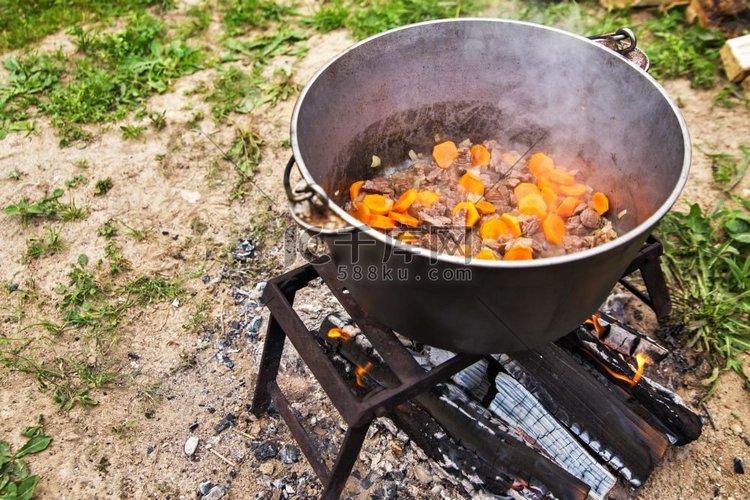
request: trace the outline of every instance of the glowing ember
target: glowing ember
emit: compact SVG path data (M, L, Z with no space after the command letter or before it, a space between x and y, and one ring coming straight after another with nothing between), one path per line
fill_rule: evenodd
M366 387L362 380L362 377L366 374L372 369L373 365L369 360L364 367L360 366L357 366L356 371L356 382L359 387Z
M348 341L351 339L351 335L342 329L340 328L331 328L327 333L327 337L331 339L335 339L344 341Z
M591 317L591 318L584 321L584 324L592 325L598 336L601 337L606 331L606 327L601 324L599 315L595 313Z

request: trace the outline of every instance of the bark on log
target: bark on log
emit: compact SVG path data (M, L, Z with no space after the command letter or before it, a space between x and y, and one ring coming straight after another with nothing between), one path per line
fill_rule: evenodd
M742 35L741 34L750 27L750 4L745 0L691 0L691 1L686 13L687 18L691 23L696 19L701 26L717 28L729 37Z

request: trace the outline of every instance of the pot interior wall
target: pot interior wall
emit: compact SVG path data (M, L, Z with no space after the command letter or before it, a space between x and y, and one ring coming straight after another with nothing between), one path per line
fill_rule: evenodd
M309 88L299 106L295 132L301 161L315 181L341 205L346 199L333 193L345 193L349 182L379 175L378 170L369 168L372 155L379 155L385 165L404 162L410 149L429 153L436 134L459 141L467 137L476 142L493 138L522 152L544 135L534 150L549 152L563 167L580 169L580 179L608 193L614 214L627 207L628 213L618 224L621 231L638 225L662 206L678 184L686 150L679 120L658 86L620 57L593 43L558 31L527 24L503 21L466 20L427 24L391 33L351 49L323 71Z

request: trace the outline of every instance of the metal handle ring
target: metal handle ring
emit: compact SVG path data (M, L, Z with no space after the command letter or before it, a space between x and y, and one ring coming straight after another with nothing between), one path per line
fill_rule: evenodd
M284 187L287 197L291 203L299 203L310 199L317 194L311 187L310 185L306 185L302 190L295 190L291 185L291 173L292 169L296 163L294 155L292 155L285 168L283 178Z

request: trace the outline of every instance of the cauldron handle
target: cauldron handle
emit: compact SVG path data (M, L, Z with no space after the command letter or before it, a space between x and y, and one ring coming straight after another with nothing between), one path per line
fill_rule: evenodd
M635 33L631 28L623 27L611 33L606 33L588 36L590 40L600 43L611 50L626 58L632 64L648 72L650 65L650 61L647 55L639 48L637 48L637 38ZM607 46L607 42L614 44L614 47ZM636 58L631 55L635 51Z
M294 155L292 155L285 168L283 178L284 189L289 200L293 204L302 202L311 199L315 194L315 192L308 183L301 189L296 189L291 186L291 175L292 169L296 164Z

